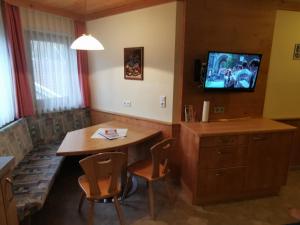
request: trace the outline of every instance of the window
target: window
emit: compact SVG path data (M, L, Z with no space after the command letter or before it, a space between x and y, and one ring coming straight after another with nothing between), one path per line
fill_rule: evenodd
M61 111L67 109L78 108L82 106L82 99L79 82L76 51L70 49L70 45L74 39L74 24L72 20L66 18L27 9L22 9L22 17L24 33L27 52L29 70L32 74L32 81L35 92L36 106L39 113L55 111Z
M12 73L9 54L8 51L7 44L5 36L4 27L1 12L1 6L0 9L0 127L14 120L15 116L15 97L14 93L15 93Z

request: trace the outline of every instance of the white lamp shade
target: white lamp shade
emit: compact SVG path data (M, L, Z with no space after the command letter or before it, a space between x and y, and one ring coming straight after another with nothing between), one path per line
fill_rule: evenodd
M104 48L102 44L95 38L91 35L86 35L84 34L78 38L72 43L71 47L72 49L81 50L104 50Z

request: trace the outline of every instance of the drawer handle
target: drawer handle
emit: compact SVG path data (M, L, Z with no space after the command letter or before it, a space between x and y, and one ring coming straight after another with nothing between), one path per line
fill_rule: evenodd
M7 188L7 187L9 185L10 191L12 193L13 188L13 183L11 179L10 178L6 178L5 181L7 183L5 184L9 184L8 185L6 185L6 187ZM9 202L11 202L12 201L14 197L13 194L11 194L11 197L9 198ZM4 193L8 193L7 189L4 191L6 192Z
M228 154L232 154L232 152L226 152L218 151L217 153L220 155Z
M260 141L268 139L264 136L256 136L252 138L254 141Z
M222 176L224 174L220 173L217 173L214 175L218 176Z
M227 143L232 142L232 139L225 138L221 138L221 142L223 143Z

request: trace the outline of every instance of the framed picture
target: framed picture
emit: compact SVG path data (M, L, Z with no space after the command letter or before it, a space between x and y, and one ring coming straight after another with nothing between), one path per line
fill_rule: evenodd
M124 48L124 77L125 79L134 80L143 80L144 60L144 47L135 47L131 48Z
M295 44L294 52L293 59L295 60L299 60L300 58L300 44Z

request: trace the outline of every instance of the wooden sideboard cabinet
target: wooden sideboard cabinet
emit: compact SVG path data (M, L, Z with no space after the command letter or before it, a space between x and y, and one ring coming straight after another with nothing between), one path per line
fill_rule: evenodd
M266 119L261 118L259 119L251 119L235 120L220 122L198 123L181 123L181 135L180 146L182 159L181 178L181 182L184 189L194 204L205 204L226 201L272 195L278 194L282 185L286 183L289 162L289 158L295 127Z
M0 225L17 225L19 224L17 216L16 205L14 198L13 192L12 191L12 187L11 174L14 163L13 157L0 157Z

